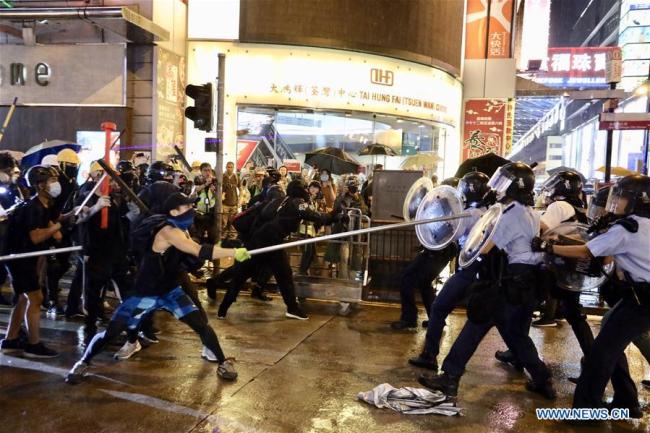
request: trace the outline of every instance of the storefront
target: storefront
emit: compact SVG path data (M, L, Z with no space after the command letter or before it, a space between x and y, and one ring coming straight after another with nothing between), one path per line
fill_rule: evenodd
M217 54L226 53L224 124L224 160L246 159L247 145L265 137L275 150L275 163L285 159L303 159L305 152L329 146L339 147L354 155L366 144L378 143L390 146L398 154L385 160L387 168L397 168L406 156L419 152L436 152L443 160L436 169L439 175L451 175L459 162L459 128L462 87L459 80L437 68L391 58L348 51L296 46L195 41L188 44L188 82L195 84L214 82L217 74ZM215 155L205 152L204 139L210 135L195 130L189 121L186 125L188 159L213 160ZM361 162L370 163L369 159L360 158Z

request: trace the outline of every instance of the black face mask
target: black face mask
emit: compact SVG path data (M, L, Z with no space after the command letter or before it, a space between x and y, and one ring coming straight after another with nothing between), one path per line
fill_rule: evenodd
M69 165L65 167L64 171L63 171L66 177L71 181L77 178L78 172L79 171L78 167L70 165Z
M359 189L355 186L348 186L348 190L350 193L351 194L356 194L356 193L358 190Z

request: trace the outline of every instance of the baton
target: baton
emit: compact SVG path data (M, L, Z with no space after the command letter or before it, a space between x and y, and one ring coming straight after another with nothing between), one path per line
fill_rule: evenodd
M447 221L471 217L471 213L462 213L457 215L419 220L387 225L372 227L350 231L313 238L306 239L264 247L247 251L251 255L257 255L271 252L296 246L300 246L314 243L359 235L363 234L409 227L416 225Z
M81 251L83 246L74 246L72 247L68 247L55 249L41 250L32 252L11 254L3 256L0 256L0 262L5 261L34 257L53 254L58 254L77 251Z
M86 204L87 204L90 199L95 193L105 179L106 179L107 175L105 172L100 179L94 186L90 192L84 199L81 204L75 212L73 215L78 216L81 211Z
M18 97L14 97L14 99L8 111L2 126L0 129L0 141L1 141L8 126L11 120L15 110Z
M149 208L145 204L108 164L104 160L99 160L97 161L100 166L104 169L105 173L109 176L120 185L121 189L128 195L139 208L143 213L149 214L150 212Z
M177 155L180 159L182 163L185 167L188 174L191 173L192 170L191 166L180 149L177 145L174 145L174 149Z

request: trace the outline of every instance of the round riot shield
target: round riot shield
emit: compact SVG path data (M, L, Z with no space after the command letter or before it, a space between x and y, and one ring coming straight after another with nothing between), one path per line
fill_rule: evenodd
M613 262L604 266L601 258L578 259L568 258L550 254L545 254L545 262L548 269L554 276L558 286L569 291L575 291L592 290L602 285L612 273L614 266ZM545 240L552 240L559 245L582 245L588 242L593 236L588 230L588 225L572 222L567 222L545 232L541 237Z
M473 226L468 235L463 248L460 253L458 262L461 267L465 268L474 262L479 256L481 251L490 241L501 218L503 211L503 207L499 202L489 208Z
M423 199L434 187L432 180L427 177L422 177L415 181L408 191L403 204L403 217L405 221L412 221L415 217L419 206Z
M432 189L422 200L416 212L415 220L417 221L434 218L452 216L461 214L464 208L461 196L455 188L446 185L442 185ZM439 250L444 248L459 237L462 219L455 219L446 221L436 222L425 224L420 224L415 227L417 237L424 247L433 250Z

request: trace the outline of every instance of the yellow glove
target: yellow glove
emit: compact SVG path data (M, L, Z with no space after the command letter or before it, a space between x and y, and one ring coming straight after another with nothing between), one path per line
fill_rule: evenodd
M251 256L246 248L236 248L235 251L234 257L236 261L241 262L242 262L251 258Z

